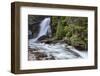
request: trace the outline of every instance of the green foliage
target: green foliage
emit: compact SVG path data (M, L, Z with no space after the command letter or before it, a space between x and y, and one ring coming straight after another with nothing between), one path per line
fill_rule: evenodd
M62 39L64 36L64 29L63 31L64 27L61 21L64 20L60 18L58 21L56 34L56 38L58 39Z
M87 33L88 32L87 25L88 21L86 17L68 17L62 16L58 18L57 16L53 16L52 19L53 34L53 37L56 37L56 39L62 39L66 38L68 43L72 45L73 46L78 47L83 49L87 49L87 42L88 44Z

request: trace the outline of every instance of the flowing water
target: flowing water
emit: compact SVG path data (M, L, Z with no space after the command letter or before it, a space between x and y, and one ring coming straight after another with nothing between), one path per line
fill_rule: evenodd
M45 18L40 24L40 30L38 36L36 38L28 40L31 42L29 43L33 43L37 41L38 41L39 38L43 36L46 36L48 32L49 35L51 35L51 31L50 22L50 18Z
M45 35L46 37L47 34L51 35L50 19L50 18L48 18L50 17L46 18L40 23L40 29L38 34L36 38L30 39L29 40L29 48L37 50L37 51L33 51L35 50L31 51L34 53L30 55L32 55L32 59L29 59L30 60L34 59L32 60L36 60L36 55L35 57L34 52L37 52L38 51L38 53L43 53L41 57L43 57L42 60L46 60L46 58L50 59L51 56L51 59L59 60L60 58L60 60L64 59L68 59L81 58L86 58L87 56L87 52L86 51L82 52L81 52L77 50L73 47L68 45L69 44L63 43L58 43L60 42L53 44L52 42L51 44L39 43L38 39L43 36ZM44 55L45 53L45 57Z

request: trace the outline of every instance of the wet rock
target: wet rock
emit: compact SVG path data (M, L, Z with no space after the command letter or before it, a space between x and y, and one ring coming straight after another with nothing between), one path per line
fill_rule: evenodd
M55 60L55 57L51 55L49 56L51 57L46 57L46 60Z
M53 42L54 41L48 40L42 40L41 43L44 43L49 44Z
M81 51L83 51L87 50L86 47L85 49L83 45L78 45L80 46L76 45L78 46L74 46L75 48Z
M36 48L29 48L28 51L32 51L30 52L34 51L38 51L40 49Z
M47 40L48 36L44 36L46 35L42 36L38 39L38 41Z

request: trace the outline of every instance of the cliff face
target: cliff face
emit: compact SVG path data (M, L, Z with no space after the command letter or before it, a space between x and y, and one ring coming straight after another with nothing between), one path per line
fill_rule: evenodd
M44 18L44 16L40 16L28 15L28 30L31 31L32 35L31 33L31 37L29 35L29 39L32 38L35 38L36 37L38 33L40 28L39 25Z

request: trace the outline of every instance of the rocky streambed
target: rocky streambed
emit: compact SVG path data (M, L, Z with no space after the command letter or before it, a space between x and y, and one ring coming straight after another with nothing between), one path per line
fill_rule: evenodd
M29 43L28 54L28 60L58 60L69 59L82 58L86 58L87 56L87 52L86 51L82 52L79 51L75 49L75 48L64 43L63 44L61 43L50 44L40 43L31 43L30 45Z

